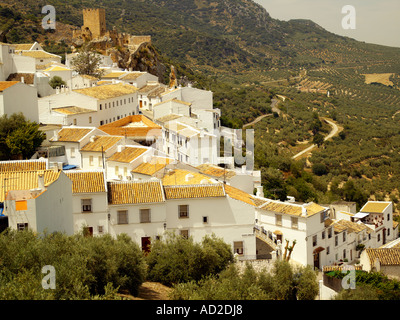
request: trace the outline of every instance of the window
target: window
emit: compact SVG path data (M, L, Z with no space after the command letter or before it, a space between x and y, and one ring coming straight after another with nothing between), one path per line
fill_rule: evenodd
M105 109L107 109L107 103L105 103Z
M344 249L343 252L343 259L346 259L346 249Z
M243 241L235 241L233 246L234 248L234 253L236 253L240 255L243 255Z
M77 118L73 119L73 124L76 125L77 125L77 119L75 119Z
M390 236L390 228L388 228L387 231L387 235Z
M326 249L326 254L328 255L330 253L330 249L329 245Z
M335 236L335 246L338 246L338 236Z
M203 216L203 223L208 223L208 216Z
M103 234L104 230L104 227L102 226L98 226L98 232L99 234Z
M91 125L92 121L92 117L89 117L89 122Z
M128 211L126 210L120 210L122 211L117 211L117 223L120 224L128 224Z
M28 228L28 223L17 223L17 229L18 231L22 231Z
M101 167L102 167L102 157L100 156L98 156L98 166Z
M92 166L94 165L93 160L94 162L94 157L93 156L89 156L89 165Z
M92 199L82 199L81 201L82 207L82 211L83 213L88 212L92 212Z
M343 235L343 242L347 241L346 240L346 232L344 232Z
M124 173L125 178L127 175L127 167L124 167L123 171Z
M321 235L323 240L324 238L325 240L325 231L323 231Z
M100 104L99 109L102 110L102 104Z
M118 176L119 174L119 166L115 166L115 175Z
M390 221L390 214L388 212L387 216L387 220Z
M104 121L102 119L100 122L100 126L104 124Z
M150 209L140 209L140 223L149 223L151 222L150 217Z
M332 236L332 228L329 228L328 231L328 238L331 238Z
M296 217L291 217L292 228L294 229L298 229L298 218Z
M179 205L178 208L179 214L179 218L188 218L189 216L189 212L188 205Z
M188 239L189 237L189 230L185 229L184 230L180 230L180 234L183 238Z
M278 226L282 226L282 215L276 214L275 217L275 224Z
M313 238L313 246L316 246L317 244L317 235L314 235Z
M380 234L378 234L377 237L377 241L380 242Z

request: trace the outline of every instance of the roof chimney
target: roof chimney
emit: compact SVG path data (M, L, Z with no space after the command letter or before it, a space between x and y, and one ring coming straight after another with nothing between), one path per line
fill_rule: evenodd
M44 190L45 188L44 177L44 173L38 173L38 189Z

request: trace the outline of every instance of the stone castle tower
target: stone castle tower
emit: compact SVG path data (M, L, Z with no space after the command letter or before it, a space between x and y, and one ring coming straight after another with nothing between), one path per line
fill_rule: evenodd
M94 9L90 8L88 9L83 9L83 19L84 23L82 27L82 32L86 34L90 34L91 38L94 39L100 38L106 34L106 24L105 9L98 9L100 8Z

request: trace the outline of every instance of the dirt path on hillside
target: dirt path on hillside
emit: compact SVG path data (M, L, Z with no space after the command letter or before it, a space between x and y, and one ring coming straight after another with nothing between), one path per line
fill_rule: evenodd
M339 133L339 127L333 121L329 119L323 118L332 128L331 132L325 137L324 136L324 141L326 141L330 139ZM293 156L292 159L295 159L306 153L310 152L311 151L318 145L314 144L312 145Z

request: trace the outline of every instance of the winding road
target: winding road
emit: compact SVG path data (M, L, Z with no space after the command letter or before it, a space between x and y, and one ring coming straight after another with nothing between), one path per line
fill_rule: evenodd
M339 129L337 125L332 121L325 118L323 118L332 128L331 132L325 137L324 136L324 141L325 141L332 138L333 137L338 133ZM314 144L309 147L303 150L292 157L292 159L295 159L308 152L309 152L317 146L318 145Z

